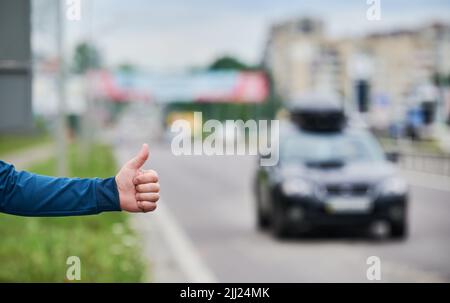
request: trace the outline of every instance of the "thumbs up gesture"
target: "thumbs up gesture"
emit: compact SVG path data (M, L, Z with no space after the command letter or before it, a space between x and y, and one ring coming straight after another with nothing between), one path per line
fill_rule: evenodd
M150 212L155 210L157 206L156 203L159 199L159 192L160 188L158 180L158 176L156 172L152 170L142 170L141 168L149 157L149 148L147 144L144 144L138 154L132 159L127 162L120 170L115 178L119 194L120 202L120 206L122 210L130 212Z

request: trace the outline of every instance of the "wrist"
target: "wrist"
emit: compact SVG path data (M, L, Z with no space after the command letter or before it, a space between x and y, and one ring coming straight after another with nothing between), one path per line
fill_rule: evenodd
M121 211L120 202L120 195L115 177L104 179L98 179L96 191L97 197L97 207L99 212L116 211Z

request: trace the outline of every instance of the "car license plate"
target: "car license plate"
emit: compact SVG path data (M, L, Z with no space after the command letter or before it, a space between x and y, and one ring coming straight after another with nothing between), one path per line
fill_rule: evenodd
M366 213L370 211L372 207L372 203L369 198L361 197L335 197L327 199L329 200L326 203L326 208L329 212L334 213L343 213L341 212L350 213Z

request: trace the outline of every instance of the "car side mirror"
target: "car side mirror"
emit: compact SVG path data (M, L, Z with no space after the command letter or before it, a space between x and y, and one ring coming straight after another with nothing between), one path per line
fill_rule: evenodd
M396 163L399 161L400 155L398 152L386 152L386 159L391 162Z

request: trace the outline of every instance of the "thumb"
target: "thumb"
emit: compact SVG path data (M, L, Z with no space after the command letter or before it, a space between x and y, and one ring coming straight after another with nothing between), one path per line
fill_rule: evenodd
M130 168L134 169L138 169L142 167L148 158L149 156L149 148L147 144L143 144L141 149L137 155L127 163L127 166Z

